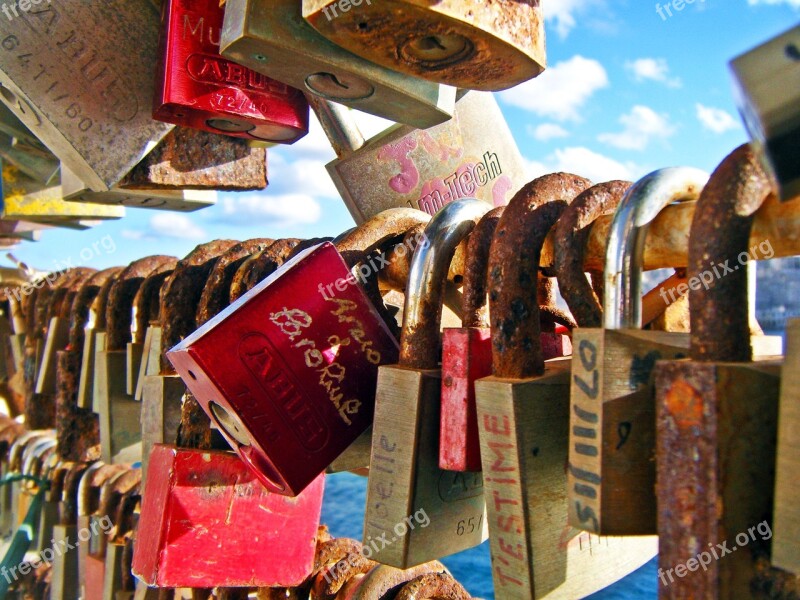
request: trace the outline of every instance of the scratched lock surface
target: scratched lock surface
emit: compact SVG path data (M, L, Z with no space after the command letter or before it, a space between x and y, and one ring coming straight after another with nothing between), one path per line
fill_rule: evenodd
M400 348L357 282L345 285L350 271L332 243L325 243L305 251L167 353L173 365L211 418L217 422L230 444L270 490L285 495L296 495L307 486L372 423L378 365L396 362Z

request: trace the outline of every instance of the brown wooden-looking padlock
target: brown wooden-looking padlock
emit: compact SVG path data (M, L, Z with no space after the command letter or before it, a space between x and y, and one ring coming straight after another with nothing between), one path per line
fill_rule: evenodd
M346 2L327 0L303 0L303 17L325 37L356 54L386 67L424 79L463 88L492 91L508 88L539 75L545 68L544 17L539 1L531 0L486 3L479 0L443 0L433 4L424 0L393 0Z
M659 598L712 597L721 599L774 597L775 592L797 588L797 577L770 567L775 460L781 366L778 360L753 362L754 349L748 319L747 273L737 267L749 261L748 241L755 211L773 191L751 148L745 144L730 154L717 168L700 196L690 232L689 279L709 283L690 289L691 333L690 360L657 362L655 372L657 395L657 474L659 553Z
M475 383L496 598L502 599L565 598L583 597L608 585L646 562L656 551L655 539L601 538L580 532L569 525L566 472L569 430L569 358L544 361L540 341L540 325L535 278L544 239L571 200L591 185L586 179L561 173L538 178L526 186L508 205L498 225L491 246L489 268L489 291L492 332L493 375Z

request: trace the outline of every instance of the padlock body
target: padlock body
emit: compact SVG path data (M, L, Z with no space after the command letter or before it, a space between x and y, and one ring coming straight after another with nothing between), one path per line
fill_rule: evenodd
M235 454L227 452L174 448L166 445L156 445L151 455L133 562L133 574L153 587L273 587L298 585L310 574L313 564L324 484L324 475L320 476L295 499L268 492Z
M80 590L78 572L79 567L78 563L79 553L73 550L64 552L56 551L53 560L51 583L51 600L72 600L80 596ZM78 529L76 525L54 525L53 532L54 549L66 548L68 544L77 539ZM45 543L50 544L50 539Z
M378 365L397 360L398 344L332 244L326 242L301 253L171 350L167 355L186 384L238 454L255 471L269 490L293 496L317 478L372 422Z
M774 471L779 399L780 365L776 363L741 364L686 361L662 361L656 367L655 376L657 391L657 469L659 561L666 583L660 587L660 598L710 597L724 599L751 597L755 585L766 589L785 589L782 583L795 578L763 564L769 558L773 526L771 515L775 480ZM718 560L709 560L708 569L687 570L681 578L674 568L712 547L718 553ZM716 544L726 544L726 551Z
M308 133L309 107L301 92L222 57L219 53L220 32L225 12L217 0L170 0L164 4L161 71L158 76L153 115L156 119L185 126L243 138L285 143L291 143Z
M800 510L794 500L797 478L800 474L800 449L797 443L797 432L800 425L800 407L797 402L800 392L800 318L787 322L787 348L785 361L781 376L781 390L775 489L774 528L772 559L775 566L796 574L800 573Z
M491 94L470 91L457 102L454 117L441 125L425 129L416 129L401 125L392 126L369 141L353 155L332 161L326 167L356 223L362 223L385 209L410 206L433 215L447 203L466 197L474 197L496 206L505 205L528 180L526 168L509 128Z
M493 577L498 596L511 599L558 598L583 598L625 576L651 559L658 551L658 540L653 536L618 538L602 538L571 527L568 522L567 466L570 405L569 392L569 358L547 362L544 376L529 380L516 380L488 377L476 382L478 417L492 559Z
M438 466L439 446L439 399L441 387L441 374L439 370L421 371L393 365L381 367L379 373L364 532L364 546L373 548L371 558L381 563L403 569L452 554L478 545L487 539L486 508L484 497L484 484L480 473L464 473L440 470Z
M441 469L457 471L481 471L480 448L476 410L474 382L492 373L491 333L489 328L446 328L443 333L440 451L439 465ZM572 348L569 336L557 333L542 333L541 338L544 360L570 355Z
M512 2L485 2L481 0L440 0L435 3L424 0L392 0L345 2L330 0L303 0L303 15L310 24L327 38L356 54L386 67L424 79L467 89L494 91L509 88L540 74L545 67L544 20L541 4L534 0L520 0Z
M167 376L149 375L143 378L143 388L141 414L142 462L143 478L143 487L147 484L150 455L153 448L158 444L171 443L181 423L181 412L182 398L186 390L184 383L178 376ZM155 357L159 356L159 352L154 352Z
M126 366L127 356L125 350L99 351L96 356L95 373L97 385L96 407L95 411L99 416L101 451L101 459L108 464L115 462L115 457L124 449L142 440L142 426L141 422L142 404L126 393Z
M569 472L570 525L600 535L648 535L656 533L655 465L652 460L652 450L655 445L655 391L651 374L657 360L683 357L688 354L689 334L634 330L608 330L580 327L574 331L571 388L570 393L575 410L571 414L569 461L576 470Z

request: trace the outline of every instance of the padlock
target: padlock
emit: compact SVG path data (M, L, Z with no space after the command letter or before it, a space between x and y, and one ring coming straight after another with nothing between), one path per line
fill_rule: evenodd
M167 256L151 256L133 262L119 274L109 291L106 307L106 328L104 349L96 353L95 374L96 382L95 411L99 415L101 443L101 459L107 463L116 462L118 454L123 450L141 441L141 405L126 393L127 379L127 345L131 338L132 311L134 296L146 277L174 264L175 259Z
M580 327L575 332L570 395L575 409L571 415L569 466L570 525L598 535L651 535L656 533L655 472L652 456L655 438L654 401L651 373L657 359L685 356L689 341L686 333L642 332L641 265L647 226L664 207L677 201L691 201L697 198L708 178L706 173L692 168L671 168L653 172L628 189L629 184L621 182L595 193L599 196L624 196L617 208L609 231L602 312L592 304L586 309L595 311L580 324L592 325L597 311L602 315L604 328ZM559 272L567 290L572 290L586 279L579 264L576 272ZM584 307L594 299L594 293L585 289Z
M155 148L118 183L120 190L173 190L178 189L247 191L267 188L267 149L251 147L250 141L200 130L176 126Z
M57 184L60 163L57 158L45 149L26 146L24 142L3 132L0 122L0 159L14 166L25 175L38 182L46 184L50 183ZM0 104L3 109L4 105Z
M138 189L122 189L115 186L104 192L95 192L90 189L73 173L66 166L62 166L61 173L61 181L63 200L87 203L118 205L139 208L188 212L198 210L216 204L217 192L209 190L182 190L158 189L154 190Z
M797 536L800 513L793 503L793 474L798 472L800 461L800 453L794 440L797 425L799 418L796 399L800 388L798 362L800 358L800 319L788 320L786 327L786 357L781 374L780 405L779 410L774 511L773 515L774 531L772 543L772 563L777 567L795 574L800 574L800 548Z
M346 109L320 99L309 99L339 158L325 166L356 223L361 223L389 208L404 206L416 208L433 215L447 203L465 197L474 197L496 206L504 205L527 180L525 164L495 99L490 93L468 92L457 101L453 119L425 130L396 124L365 142ZM364 178L365 171L371 173L371 177Z
M2 168L2 218L19 218L24 220L48 225L80 228L85 226L81 224L81 220L114 219L121 218L125 213L124 207L72 202L63 201L61 185L42 188L42 185L21 173L16 167L0 161Z
M730 62L730 67L733 74L738 108L763 167L779 190L781 200L788 201L800 195L800 173L797 166L798 121L799 117L797 88L800 83L800 26L796 26Z
M231 282L229 294L229 302L233 303L259 283L265 279L286 262L296 247L304 241L296 238L277 239L262 251L247 258L238 268Z
M309 106L302 92L220 56L220 38L225 10L217 0L169 0L163 5L160 51L162 55L158 70L153 115L158 120L248 139L282 143L293 143L308 133Z
M483 217L470 236L466 254L467 267L464 279L462 314L462 328L445 328L442 335L442 374L439 465L442 470L475 472L481 470L480 448L475 403L474 382L478 379L491 375L491 333L489 327L487 295L487 271L489 250L494 230L505 207L496 207ZM542 331L541 338L545 360L571 354L572 349L569 336L562 333Z
M406 293L399 364L379 367L364 533L365 547L371 541L391 537L392 542L375 551L372 558L378 562L400 568L416 565L478 545L486 539L485 509L482 475L443 471L438 468L439 404L441 388L439 329L446 276L456 247L472 230L476 221L490 209L489 205L474 199L462 199L448 205L430 220L424 231L428 244L418 246L414 254ZM411 515L436 515L426 527L412 528Z
M59 519L59 507L63 490L64 478L71 465L62 462L55 446L52 451L42 463L41 479L47 482L47 488L45 492L38 521L37 538L37 543L34 547L37 553L41 553L44 549L49 547L54 533L54 528Z
M539 2L532 0L484 3L479 0L443 0L434 4L423 0L385 0L373 2L330 0L303 0L303 17L326 38L354 53L388 68L427 80L467 89L494 91L509 88L537 76L544 70L546 61L545 49L544 16Z
M690 360L657 362L655 369L657 396L657 473L660 598L702 597L727 598L759 597L768 590L784 590L796 584L796 577L769 567L772 526L775 452L778 427L780 360L753 361L755 351L750 334L746 270L733 267L717 276L713 268L735 262L748 253L748 240L755 210L772 194L771 185L752 149L745 145L733 151L717 168L700 196L690 232L688 278L706 283L690 288L691 333Z
M406 569L400 569L385 565L377 565L370 569L362 576L353 577L344 584L336 597L345 600L369 600L373 598L380 598L393 595L396 590L399 596L406 585L421 576L437 574L446 574L447 570L442 563L435 560ZM445 597L454 599L455 590L451 589ZM423 598L428 596L412 596L412 598L416 597ZM433 595L429 597L435 598L440 596Z
M122 464L108 465L99 461L92 464L85 472L81 478L78 490L77 523L79 532L88 531L88 539L82 541L78 547L79 557L79 578L82 598L102 598L102 593L104 578L104 559L96 556L103 543L103 533L96 527L92 529L92 517L99 510L102 487L115 478L124 475L128 468Z
M141 469L134 469L129 471L127 480L120 486L116 481L112 493L105 498L106 502L100 506L100 512L106 526L103 534L106 539L105 562L103 589L102 599L114 600L118 593L133 592L133 582L130 573L125 573L125 551L127 538L131 533L131 513L140 499Z
M77 551L64 551L72 545L70 540L78 540L77 513L78 488L81 478L89 467L88 463L78 462L72 464L64 476L59 511L59 522L54 526L52 537L49 541L52 553L51 600L72 600L79 597L78 562L79 555ZM59 453L61 448L59 444Z
M35 502L35 498L47 483L42 477L44 464L51 455L55 453L56 442L51 430L47 436L38 439L27 446L23 452L22 459L21 474L24 478L21 484L20 493L24 499L20 499L17 515L19 519L18 526L23 526L28 516L29 510ZM33 529L30 533L30 547L37 548L41 534L37 519L33 524Z
M456 92L454 88L424 81L377 65L370 59L361 58L336 45L318 33L302 19L300 3L293 0L271 0L267 3L250 0L229 0L226 4L220 46L223 56L293 87L305 90L320 97L394 121L414 127L427 128L444 122L452 116Z
M297 585L307 577L313 565L314 545L321 507L324 476L320 476L299 496L292 499L266 491L249 469L232 452L187 449L157 444L152 451L133 561L133 573L149 585L164 587L221 587L253 586L268 587Z
M9 458L11 447L18 438L25 433L23 426L10 418L5 418L0 429L0 474L4 479L12 475L9 466ZM14 500L12 485L7 485L0 487L0 535L5 538L13 534L15 518L13 514Z
M158 14L146 0L115 0L104 5L102 10L75 0L67 0L56 5L49 3L21 12L14 22L3 20L0 25L0 36L4 41L2 67L0 71L0 98L29 129L64 163L95 191L104 191L114 185L139 162L172 127L149 118L154 86L152 66L156 64L158 37Z
M32 444L49 436L49 432L45 430L34 430L20 433L9 447L6 462L4 466L4 474L11 475L19 475L22 471L22 459L25 449ZM9 527L14 532L26 513L29 506L29 496L22 494L22 480L10 483Z
M490 250L489 269L489 291L492 334L493 375L475 383L495 594L499 598L579 598L601 589L645 563L657 552L657 541L653 538L597 538L569 526L566 469L569 432L569 357L544 362L540 340L539 309L533 274L538 268L544 238L572 199L592 185L587 180L562 172L533 180L512 200L498 223Z
M374 301L358 283L351 269L373 248L427 219L426 215L410 209L397 209L383 213L335 245L326 242L302 251L224 311L222 315L197 330L168 352L180 376L238 454L257 474L266 487L276 493L296 495L330 465L372 422L374 385L378 365L395 359L398 345ZM362 280L367 281L378 265L361 264ZM223 365L212 357L221 354L239 359ZM256 315L269 315L267 321Z

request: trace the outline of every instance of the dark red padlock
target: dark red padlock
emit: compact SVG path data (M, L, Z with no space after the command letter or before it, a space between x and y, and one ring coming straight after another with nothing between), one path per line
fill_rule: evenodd
M492 374L492 349L487 297L487 271L490 246L495 229L505 207L497 207L482 217L470 236L467 249L462 310L462 328L444 328L442 342L442 372L439 466L442 470L481 472L481 461L474 382ZM542 351L546 360L571 354L572 347L567 327L556 327L554 332L541 332Z
M224 58L219 53L220 32L225 11L218 0L166 0L162 15L161 62L157 78L153 117L158 120L237 137L283 143L293 143L308 133L309 106L302 92Z
M178 447L158 444L151 451L132 565L133 574L150 586L175 588L250 587L292 587L301 583L312 573L324 487L324 475L320 475L295 499L269 492L233 452Z
M168 357L188 387L243 460L251 467L268 489L281 494L297 495L318 476L372 423L378 366L398 360L398 343L339 252L344 247L326 242L302 252L168 352ZM421 215L418 220L428 219L426 214L410 209L394 209Z

